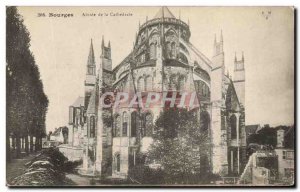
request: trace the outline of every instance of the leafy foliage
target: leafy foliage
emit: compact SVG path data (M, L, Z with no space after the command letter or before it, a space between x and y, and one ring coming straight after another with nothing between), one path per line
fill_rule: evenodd
M48 99L43 90L43 85L40 78L40 74L33 55L30 50L30 35L23 22L22 16L18 12L16 7L7 7L6 10L7 14L6 21L6 75L7 79L6 84L7 92L6 90L7 106L7 137L15 137L17 140L17 156L20 155L20 137L29 138L26 136L35 136L37 139L37 144L41 145L40 139L46 135L45 126L45 120L48 104ZM9 157L9 152L10 148L9 139L7 139L7 143L8 159ZM28 140L27 138L26 147L28 150Z
M148 164L159 164L163 170L165 176L164 178L166 183L193 183L192 178L197 177L197 182L207 182L209 181L199 180L201 174L207 174L210 172L208 163L209 147L209 143L208 130L202 131L196 113L192 111L188 111L184 109L179 109L175 108L163 112L157 120L155 124L154 142L151 146L146 160Z

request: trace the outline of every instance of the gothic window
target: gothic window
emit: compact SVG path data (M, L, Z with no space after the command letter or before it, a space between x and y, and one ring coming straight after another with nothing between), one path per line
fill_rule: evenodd
M136 137L137 135L137 122L138 124L137 117L137 112L133 112L131 115L131 137Z
M230 118L231 132L231 139L237 139L237 129L236 116L234 115L233 114Z
M115 166L116 164L115 170L118 172L120 172L120 168L121 162L120 154L118 152L115 156Z
M138 86L138 91L140 91L140 92L145 90L144 85L145 81L144 83L144 78L142 77L141 76L138 80L138 84L137 88Z
M171 45L171 53L170 57L173 59L176 58L176 46L175 42L172 42Z
M170 59L171 57L171 44L172 43L168 42L167 41L166 46L167 52L166 50L167 54L167 55Z
M185 83L185 79L184 76L180 76L178 82L179 80L179 90L183 90L184 88Z
M119 137L120 135L121 122L121 118L118 114L115 118L114 124L113 135L115 137Z
M128 116L126 112L124 112L123 115L123 119L122 132L122 136L127 136L128 121Z
M156 44L152 43L151 42L150 49L150 59L155 59L156 57Z
M96 117L92 116L90 118L90 136L91 138L95 137L95 118Z
M148 91L152 89L152 78L149 76L148 75L145 79L145 90Z
M147 113L145 116L145 136L147 137L151 137L153 133L153 117L151 113Z
M172 90L176 90L176 75L172 75L170 76L169 85L169 89Z

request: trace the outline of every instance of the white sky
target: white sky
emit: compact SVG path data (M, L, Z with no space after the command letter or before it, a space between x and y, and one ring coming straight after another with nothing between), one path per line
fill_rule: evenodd
M191 37L190 42L209 58L212 56L214 35L216 32L218 38L222 28L224 40L225 65L232 73L235 50L239 59L244 50L246 73L246 124L258 123L263 124L268 123L272 125L287 124L293 124L294 120L294 41L293 12L292 8L266 7L231 8L213 7L168 7L177 18L181 11L181 19L186 22L190 20ZM84 82L90 39L93 38L96 61L99 65L101 38L104 34L106 44L111 40L113 64L115 67L130 52L134 38L138 28L139 19L144 24L146 16L150 19L155 15L160 7L112 7L19 7L20 12L31 35L31 48L40 70L45 90L50 102L46 122L47 130L52 130L56 127L66 125L68 121L68 108L78 96L84 96ZM82 17L82 13L109 13L118 12L132 13L133 17ZM36 13L74 13L74 18L39 18ZM271 11L271 16L267 19L262 15L262 11L266 12Z

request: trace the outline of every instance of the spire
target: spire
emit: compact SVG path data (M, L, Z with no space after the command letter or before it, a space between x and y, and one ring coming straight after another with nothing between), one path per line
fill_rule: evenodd
M223 36L222 31L221 29L220 42L223 42Z
M104 36L102 34L102 42L101 46L103 49L104 45Z
M94 55L93 42L91 38L91 40L90 49L88 59L87 65L91 66L89 65L95 65L95 59Z
M109 40L108 47L111 48L110 42Z

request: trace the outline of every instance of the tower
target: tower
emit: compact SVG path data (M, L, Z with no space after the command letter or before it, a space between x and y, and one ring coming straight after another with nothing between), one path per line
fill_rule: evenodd
M245 58L244 60L244 55L242 52L242 56L241 60L237 60L237 58L235 54L234 65L234 84L237 95L240 102L243 106L244 108L245 104L245 69L244 64Z
M224 100L222 96L223 84L223 78L225 77L224 54L223 46L224 46L222 31L221 31L219 43L215 35L212 60L211 79L211 100L212 104L211 109L211 141L213 145L211 156L212 172L219 174L226 174L228 171L227 152L227 148L226 143L222 142L222 136L225 130L222 128L221 115L222 109L225 104Z
M104 41L104 37L102 37L101 51L100 62L101 62L100 67L101 65L103 69L110 71L112 71L112 64L111 53L111 49L110 40L107 47L105 45Z
M85 84L85 98L84 102L85 110L87 109L90 98L92 91L94 88L96 81L96 68L94 52L92 38L91 41L89 53L88 57L86 73Z

